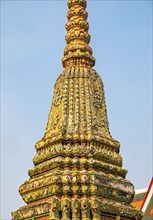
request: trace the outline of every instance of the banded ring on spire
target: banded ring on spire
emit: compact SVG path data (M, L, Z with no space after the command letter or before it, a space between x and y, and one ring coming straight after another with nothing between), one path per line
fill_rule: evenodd
M66 25L66 27L67 33L65 38L67 43L67 45L64 51L64 56L62 60L63 66L63 67L68 68L71 66L75 65L79 66L81 65L90 67L94 66L95 62L95 58L92 55L92 50L89 45L90 40L90 36L88 32L89 28L89 25L87 21L88 14L86 11L86 7L87 5L86 0L69 0L68 3L69 10L67 14L68 21Z
M78 5L82 5L85 9L87 5L86 0L69 0L67 4L69 8L76 4Z
M66 29L67 31L76 26L82 27L86 30L88 31L89 27L89 25L87 21L85 20L84 19L82 16L74 16L70 18L66 25Z
M71 7L67 14L67 18L69 19L73 16L77 16L75 15L80 16L84 17L85 21L87 19L88 15L88 14L85 9L86 8L84 8L80 5L75 5Z

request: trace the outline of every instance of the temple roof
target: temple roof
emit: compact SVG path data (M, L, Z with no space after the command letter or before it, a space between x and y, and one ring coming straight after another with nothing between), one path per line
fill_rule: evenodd
M144 212L143 219L146 220L152 220L153 218L153 178L152 178L148 187L149 188L140 189L135 191L135 194L134 199L132 203L132 205L143 212Z

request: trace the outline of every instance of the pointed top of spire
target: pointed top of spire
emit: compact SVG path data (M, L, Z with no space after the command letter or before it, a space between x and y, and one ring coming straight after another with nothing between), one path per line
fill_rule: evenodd
M87 21L88 14L86 11L86 4L87 6L86 0L68 0L68 6L69 10L67 14L68 21L66 25L67 34L65 38L67 43L67 45L64 51L64 56L62 60L63 66L63 67L68 68L74 66L82 66L93 67L95 63L95 59L92 55L92 50L89 45L90 39L90 35L88 34L89 26L88 22Z
M69 8L74 5L77 4L78 5L82 5L85 9L87 5L87 4L86 0L68 0L68 3L67 4Z

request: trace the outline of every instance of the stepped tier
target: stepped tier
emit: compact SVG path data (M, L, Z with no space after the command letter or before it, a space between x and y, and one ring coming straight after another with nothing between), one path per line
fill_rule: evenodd
M107 145L119 151L119 142L116 141L111 137L108 125L107 113L106 108L103 83L100 77L96 71L92 69L85 67L72 67L72 68L64 70L57 80L54 87L54 94L51 109L49 115L48 122L45 134L42 140L36 144L36 150L46 147L53 143L59 142L60 143L65 142L69 142L73 143L78 142L94 142Z
M136 219L138 220L142 218L141 212L134 208L134 207L123 202L118 202L111 199L106 199L99 196L90 196L82 195L84 196L76 195L73 196L69 195L60 196L62 195L56 195L44 200L36 201L38 202L28 204L28 205L21 208L16 212L12 212L13 219L17 220L26 219L31 220L29 219L51 220L49 219L60 220L81 220L79 219L86 220L100 220L104 218L112 220L114 219L119 220L121 215L121 219Z

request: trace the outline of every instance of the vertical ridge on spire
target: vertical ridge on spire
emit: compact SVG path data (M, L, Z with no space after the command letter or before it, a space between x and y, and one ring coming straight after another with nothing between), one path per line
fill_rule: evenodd
M87 21L88 14L86 11L86 7L87 5L86 0L69 0L68 3L69 10L67 14L68 21L66 25L67 34L65 38L67 43L67 45L64 51L64 56L62 60L63 66L63 67L68 68L72 67L73 66L82 66L93 67L95 63L95 59L92 55L92 50L89 45L90 40L90 36L88 32L89 28L89 25Z

